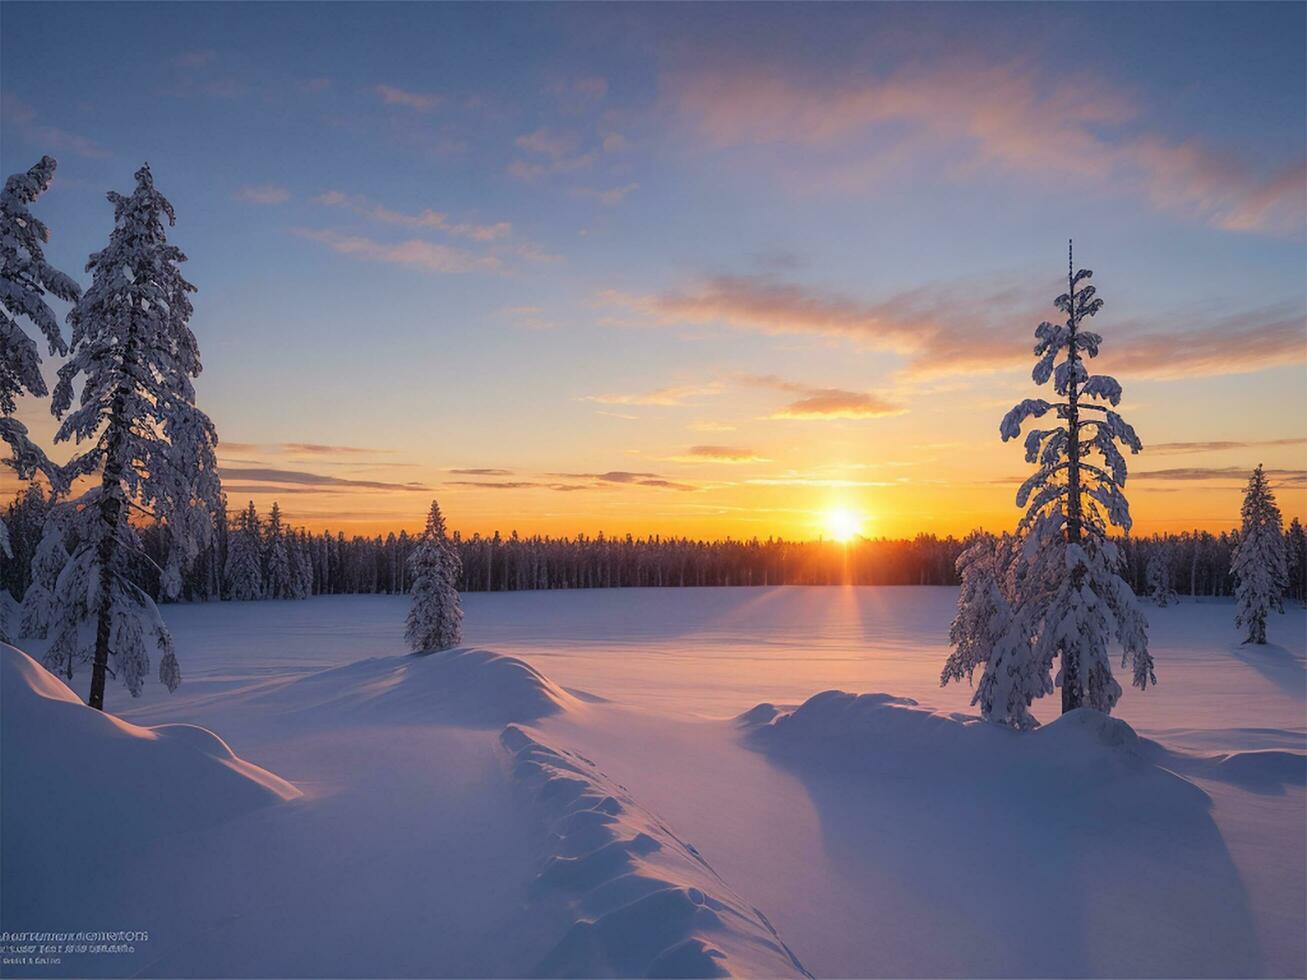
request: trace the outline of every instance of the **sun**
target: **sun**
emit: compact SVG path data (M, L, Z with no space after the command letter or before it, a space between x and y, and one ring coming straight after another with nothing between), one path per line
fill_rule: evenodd
M823 516L823 525L826 536L840 543L847 543L856 537L861 533L863 522L861 515L842 507L828 509Z

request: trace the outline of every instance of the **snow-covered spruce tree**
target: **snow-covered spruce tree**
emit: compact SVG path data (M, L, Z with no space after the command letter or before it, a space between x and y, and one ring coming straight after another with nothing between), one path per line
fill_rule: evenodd
M461 641L462 613L457 585L461 569L461 559L447 538L445 523L437 502L433 499L425 527L409 560L409 568L412 580L412 603L407 620L406 639L414 652L444 650L457 646Z
M75 302L81 291L74 279L48 265L42 248L49 239L48 228L30 213L29 206L49 187L56 169L56 161L46 155L27 172L10 175L0 193L0 441L7 443L13 455L5 461L25 480L40 472L46 476L56 494L63 492L71 480L90 466L88 461L76 459L65 467L55 466L29 436L26 426L13 417L18 398L24 395L43 396L49 394L41 371L41 356L38 344L19 324L20 317L32 324L44 339L51 355L65 355L68 350L56 317L45 300L47 293L68 302ZM0 556L7 550L4 522L0 520Z
M1178 596L1172 587L1169 556L1165 545L1159 543L1155 549L1146 566L1147 591L1150 599L1159 607L1165 607L1178 601Z
M30 213L28 206L47 190L55 174L56 160L46 156L26 172L9 176L0 192L0 415L10 417L16 408L16 398L24 394L45 396L48 392L40 370L41 357L38 345L18 324L19 316L33 323L43 336L51 355L68 353L56 316L44 300L47 292L67 302L75 302L81 290L72 278L47 264L42 247L49 239L49 229ZM0 437L18 433L16 421L6 418L8 426L0 427Z
M941 687L952 681L973 680L976 669L987 666L996 647L1011 625L1011 606L1004 589L1010 547L1007 535L1001 540L983 531L972 534L955 563L961 582L956 615L951 625L949 639L953 649L941 673ZM978 689L972 699L974 705L981 701L982 691Z
M265 526L264 539L264 559L263 590L265 598L280 599L292 597L293 589L291 561L278 503L274 501Z
M236 600L253 600L262 598L264 594L262 570L260 521L252 500L238 516L229 536L227 560L225 574L229 599Z
M1290 596L1300 602L1307 601L1307 534L1300 520L1295 517L1291 522L1285 536Z
M1236 612L1235 625L1245 631L1245 643L1266 644L1266 620L1271 611L1283 612L1282 597L1288 582L1281 514L1260 463L1250 477L1242 507L1242 529L1233 555L1232 570L1236 577Z
M1108 536L1109 525L1128 531L1132 523L1123 489L1128 474L1118 443L1136 453L1143 447L1133 428L1113 408L1121 401L1121 385L1112 377L1089 374L1084 361L1097 356L1103 338L1081 328L1103 305L1089 281L1091 270L1075 271L1068 248L1068 290L1054 304L1067 316L1064 324L1041 323L1036 329L1034 381L1040 385L1051 382L1059 401L1027 398L1004 417L999 430L1003 441L1019 437L1024 421L1054 412L1059 426L1029 431L1025 439L1026 459L1040 468L1020 486L1015 501L1027 510L1018 526L1023 545L1012 571L1013 626L988 666L987 673L1008 672L994 682L1010 693L1006 703L994 703L990 718L1018 726L1029 703L1061 686L1063 713L1084 706L1110 713L1122 691L1113 677L1108 647L1113 640L1123 648L1122 661L1140 690L1156 680L1148 647L1147 624L1129 584L1121 577L1122 554ZM1059 660L1058 676L1050 681L1053 660Z
M42 536L33 557L30 583L24 594L21 606L21 621L18 634L25 637L46 638L56 615L56 592L58 579L69 558L65 542L65 531L62 508L56 507L47 518ZM65 674L71 678L71 663Z
M188 323L193 310L188 294L195 290L177 268L187 257L166 239L166 226L176 222L173 207L156 189L147 164L136 172L133 194L108 193L116 221L107 246L87 261L94 280L67 317L72 329L69 359L60 369L51 409L62 420L55 439L94 443L88 454L100 468L100 484L77 501L76 548L58 582L58 642L72 644L84 618L96 622L89 706L103 710L106 675L110 668L134 696L139 695L150 663L146 637L160 650L159 679L172 691L180 682L180 671L170 635L149 595L136 582L133 565L147 560L128 514L129 507L166 525L170 544L188 564L213 532L213 516L220 508L220 487L215 458L216 433L208 417L196 407L192 380L202 370L198 346ZM74 382L83 383L74 409Z
M291 572L292 582L291 597L298 599L307 599L311 597L313 586L313 568L309 542L307 532L301 529L297 534L292 532L287 539L291 546Z

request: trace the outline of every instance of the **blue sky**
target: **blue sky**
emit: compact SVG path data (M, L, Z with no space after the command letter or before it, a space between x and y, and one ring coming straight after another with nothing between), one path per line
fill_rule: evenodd
M1172 447L1139 458L1132 493L1141 529L1231 525L1238 515L1235 470L1263 461L1281 473L1286 510L1304 511L1304 290L1305 12L1302 4L772 5L6 4L0 10L3 172L22 170L45 152L59 158L59 179L37 208L54 232L50 257L75 272L110 230L105 189L126 190L143 159L179 211L174 240L187 251L206 370L198 391L221 432L230 488L318 526L416 525L433 491L463 530L815 534L832 506L857 510L870 534L1008 526L1021 452L996 441L1003 405L1031 393L1024 355L1033 325L1050 314L1070 235L1108 304L1097 325L1145 444ZM23 406L37 429L43 406Z

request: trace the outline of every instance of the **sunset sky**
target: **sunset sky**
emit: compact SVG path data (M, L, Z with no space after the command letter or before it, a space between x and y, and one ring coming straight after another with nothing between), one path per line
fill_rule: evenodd
M352 531L418 526L433 494L459 530L815 537L842 507L873 537L1013 526L1015 483L1029 471L1019 445L999 442L998 421L1011 403L1037 393L1029 378L1031 334L1064 286L1068 237L1107 304L1093 325L1106 338L1099 366L1125 385L1122 410L1146 443L1127 486L1139 532L1233 527L1247 470L1264 461L1288 517L1307 513L1307 7L1301 4L1021 5L762 6L6 5L0 8L3 174L25 169L46 152L59 159L57 184L34 207L54 232L47 256L73 274L105 243L113 218L104 191L128 191L143 159L179 213L172 239L187 252L204 367L198 398L219 429L225 486L232 503L279 501L294 523ZM29 400L19 415L49 445L48 409Z

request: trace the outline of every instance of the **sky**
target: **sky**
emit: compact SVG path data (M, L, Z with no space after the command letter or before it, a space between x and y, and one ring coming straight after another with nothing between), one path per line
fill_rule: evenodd
M129 191L142 160L178 212L171 239L185 251L204 366L197 397L219 430L224 486L233 504L279 502L293 523L356 532L419 527L433 495L461 532L811 537L830 532L835 510L869 537L1013 528L1015 486L1030 470L1018 443L1001 443L997 424L1010 405L1038 393L1030 378L1032 333L1065 285L1068 238L1106 303L1093 326L1105 339L1097 366L1124 384L1121 410L1145 441L1127 486L1138 533L1235 527L1246 471L1264 462L1287 516L1307 516L1307 9L1295 3L801 5L33 4L0 5L0 165L12 174L47 153L59 159L57 181L33 209L53 230L47 257L76 275L113 226L106 190ZM18 414L49 446L48 406L28 400Z

